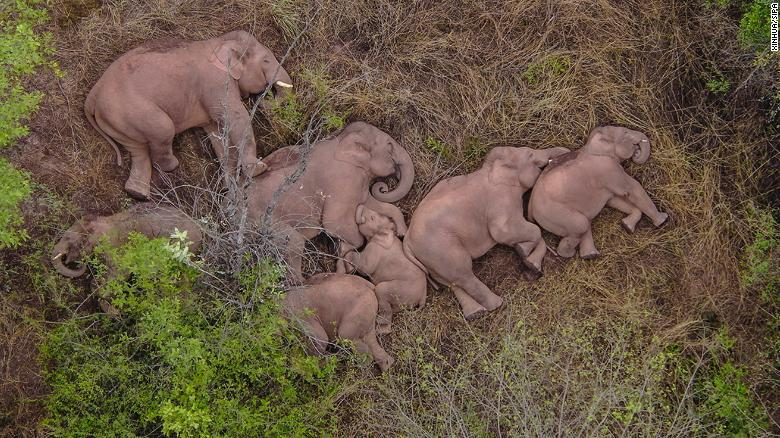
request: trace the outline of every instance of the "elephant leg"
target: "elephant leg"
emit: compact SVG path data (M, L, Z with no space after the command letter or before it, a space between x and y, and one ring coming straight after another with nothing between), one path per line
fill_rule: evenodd
M124 144L131 157L131 167L129 177L125 184L125 189L133 198L144 200L148 200L150 196L150 184L152 172L152 166L147 145L140 143L130 143L128 142Z
M566 236L561 239L557 248L557 252L559 256L566 258L570 258L574 256L576 249L580 242L580 238L572 236Z
M580 258L587 260L597 258L600 254L596 248L593 240L592 231L590 227L583 236L580 242L579 247L579 252Z
M630 233L633 233L637 224L641 218L642 214L641 210L629 202L624 198L617 196L615 196L609 200L606 205L627 215L621 221L623 228Z
M152 162L158 166L165 172L169 172L178 167L179 161L173 154L172 144L175 133L175 128L172 120L163 113L161 115L157 115L152 126L148 127L147 134L149 141L149 148Z
M272 231L284 240L281 242L277 243L286 263L288 272L295 283L303 283L302 266L302 260L305 249L306 238L292 227L285 223L277 223Z
M487 313L487 309L476 301L460 287L452 285L452 290L462 310L464 317L468 322L478 318Z
M211 147L219 162L224 163L225 156L228 156L228 149L229 147L228 140L220 137L220 131L217 124L213 123L203 128L207 134Z
M377 325L376 332L380 334L386 334L391 332L391 327L393 311L392 303L394 290L392 282L382 282L376 286L375 291L378 303Z
M496 242L513 247L521 258L526 266L536 273L541 273L542 260L546 252L546 246L541 236L541 231L539 227L522 219L502 217L490 222L488 226L491 235Z
M359 339L354 339L353 341L357 350L362 353L369 354L377 364L382 372L387 371L394 362L394 359L383 349L379 343L374 330L372 330Z
M563 228L568 232L564 235L559 243L557 251L559 256L566 258L570 258L575 255L577 246L579 245L583 237L590 229L590 220L585 216L580 213L572 211L566 221L567 221Z
M329 344L329 340L326 332L322 325L314 322L306 324L305 334L308 338L307 353L311 355L325 355Z
M546 244L542 238L541 231L538 226L527 222L524 227L520 230L520 235L518 236L519 242L514 245L516 250L523 260L524 264L535 273L541 273L542 267L542 261L546 252Z

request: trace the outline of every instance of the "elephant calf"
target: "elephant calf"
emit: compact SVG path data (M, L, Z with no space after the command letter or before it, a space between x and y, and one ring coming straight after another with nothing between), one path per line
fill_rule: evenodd
M625 213L622 224L627 231L633 232L643 213L648 216L657 228L666 222L668 215L659 211L642 186L625 172L620 163L630 158L637 164L644 164L650 156L650 142L644 134L623 127L607 126L595 128L591 133L586 144L579 150L554 162L541 174L531 194L529 205L529 218L550 232L562 237L557 252L562 257L572 257L578 245L580 258L591 259L600 255L594 244L590 223L606 205Z
M483 255L498 243L512 246L521 257L525 265L534 271L540 272L546 248L539 227L526 221L523 215L523 194L533 186L543 167L553 158L570 151L564 148L537 150L524 147L498 147L491 150L480 169L470 174L458 176L441 181L425 197L414 212L403 245L408 258L419 263L426 268L434 280L452 288L467 321L502 306L503 300L476 277L472 270L472 260Z
M386 371L395 360L381 347L376 337L376 320L378 305L373 285L365 279L352 275L328 273L315 275L309 278L304 286L287 292L284 301L284 309L289 318L300 322L310 341L310 354L325 355L329 343L339 338L351 340L359 352L370 354L382 371Z
M176 229L187 232L187 239L191 242L189 246L190 251L195 252L199 249L202 239L201 229L196 222L180 210L172 207L159 206L153 203L140 203L125 211L108 216L89 216L77 222L67 230L52 250L52 263L56 270L63 275L73 278L83 275L87 269L85 265L75 269L70 269L67 265L77 261L89 254L105 235L109 245L118 246L126 242L129 232L136 232L152 238L162 236L167 237Z
M369 276L376 287L375 291L379 305L377 332L382 334L390 332L393 313L405 308L421 307L425 304L427 292L427 281L425 272L407 258L404 253L402 243L395 234L395 226L390 218L361 205L357 207L356 220L361 233L369 240L362 252L351 251L345 258L347 263L359 271Z

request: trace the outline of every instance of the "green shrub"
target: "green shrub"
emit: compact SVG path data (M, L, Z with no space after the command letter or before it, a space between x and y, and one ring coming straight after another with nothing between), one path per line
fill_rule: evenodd
M747 8L740 21L739 39L744 45L752 48L758 51L763 51L769 49L770 37L770 0L754 0Z
M18 205L29 196L31 189L30 182L26 173L15 169L8 161L0 157L0 249L17 247L23 241L28 237L26 230L19 228L23 221L22 215Z
M42 360L50 366L45 378L53 391L46 402L49 412L45 425L56 435L79 436L228 436L309 436L333 433L332 396L336 388L333 378L335 363L304 355L300 341L279 312L277 285L280 271L269 262L248 273L241 284L254 285L259 275L267 289L259 292L265 298L250 305L228 304L213 291L198 289L199 271L189 257L182 259L182 242L132 235L128 243L120 249L101 247L97 253L111 258L117 276L106 281L102 291L122 315L119 320L103 315L75 315L50 332L41 349ZM97 266L97 272L106 272L105 267Z
M757 436L768 427L767 415L763 408L755 402L748 388L743 381L745 370L736 366L729 361L719 366L715 366L710 375L703 383L703 391L706 397L700 408L706 417L713 418L714 432L720 436L735 436L744 437Z
M37 107L42 95L39 91L27 92L22 85L22 78L31 74L40 66L49 66L59 73L56 64L46 59L53 53L51 33L36 33L35 28L47 22L49 18L45 9L37 8L42 0L16 0L3 2L0 8L0 147L9 146L18 138L28 134L28 128L22 124L22 120L28 117Z

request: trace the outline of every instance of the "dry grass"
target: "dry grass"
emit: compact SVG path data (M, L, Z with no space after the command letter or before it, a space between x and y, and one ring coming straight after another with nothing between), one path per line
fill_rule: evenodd
M759 383L772 372L760 358L760 306L738 281L740 256L748 235L744 210L748 202L776 187L776 152L760 129L761 118L753 101L759 91L755 75L727 100L706 94L703 76L715 66L747 82L749 63L736 43L734 21L722 13L675 0L625 1L590 0L438 1L289 0L285 1L106 0L99 8L93 0L51 0L52 26L65 78L39 77L46 99L13 161L87 213L117 211L126 201L122 189L128 169L116 169L109 146L89 128L80 110L87 92L107 66L124 51L153 38L208 38L237 28L249 30L279 55L309 21L311 25L285 65L296 83L303 112L310 115L318 100L315 83L302 79L304 70L320 72L327 90L326 104L337 112L381 126L412 153L418 176L411 193L400 204L407 216L437 180L473 169L487 150L498 145L579 147L593 126L616 123L645 132L654 143L649 163L628 168L673 222L659 231L643 221L633 236L621 231L618 213L606 210L594 223L594 239L603 256L595 261L546 259L546 275L534 283L524 279L517 257L499 248L477 262L478 276L507 300L505 308L473 324L465 324L450 293L431 291L430 304L420 311L399 315L395 332L382 340L399 365L388 378L371 378L368 370L347 371L340 427L344 435L406 435L607 434L684 435L691 432L689 418L654 418L646 408L671 399L673 413L691 394L645 398L640 420L625 426L612 416L646 388L662 390L647 362L670 344L692 345L703 314L713 312L738 340L737 356ZM171 175L174 183L204 184L215 169L197 131L178 136L174 146L183 165ZM255 125L259 148L266 153L281 145L296 142L295 132L259 116ZM438 157L424 145L429 137L443 143L450 153ZM36 418L16 418L21 430L34 427ZM770 411L777 413L776 399L767 398Z

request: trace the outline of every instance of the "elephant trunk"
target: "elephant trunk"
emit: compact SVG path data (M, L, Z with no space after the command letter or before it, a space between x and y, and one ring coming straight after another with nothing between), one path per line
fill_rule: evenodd
M292 80L287 71L280 65L277 70L271 72L271 75L275 92L276 99L283 99L286 94L288 90L293 88Z
M639 142L639 147L634 153L632 157L632 161L637 164L643 164L649 159L650 153L650 141L644 136Z
M69 244L64 237L52 250L52 263L54 268L62 275L71 278L81 277L86 271L86 264L77 269L68 268L65 264L69 256Z
M371 189L371 194L378 200L384 202L396 202L405 196L410 190L414 181L415 172L412 160L407 151L402 147L398 146L394 146L393 151L393 158L396 163L396 176L399 180L395 190L389 191L386 183L382 182L375 183Z

